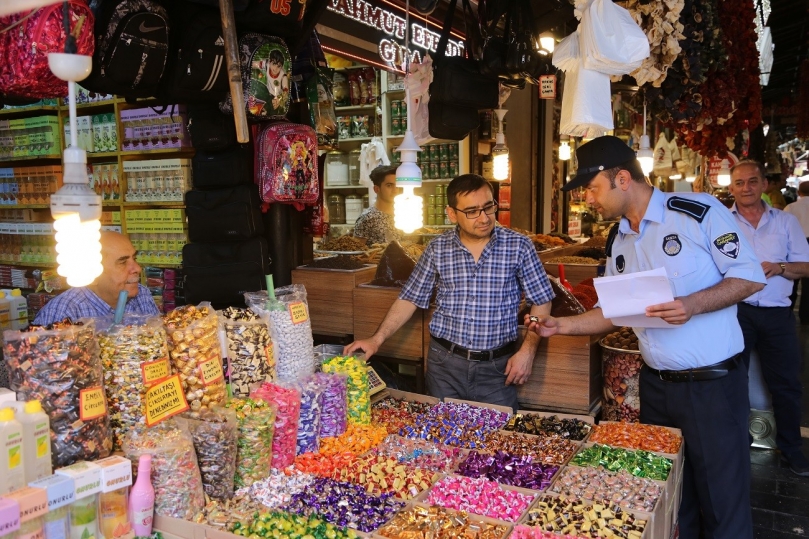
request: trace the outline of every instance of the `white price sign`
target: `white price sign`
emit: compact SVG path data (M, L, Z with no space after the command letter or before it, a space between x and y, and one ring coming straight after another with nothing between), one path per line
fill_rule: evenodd
M557 80L555 75L541 75L538 82L539 92L539 99L556 99L556 80Z

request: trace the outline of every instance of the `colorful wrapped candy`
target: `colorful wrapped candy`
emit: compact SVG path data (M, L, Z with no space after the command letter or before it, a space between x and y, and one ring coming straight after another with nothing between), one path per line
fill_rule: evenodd
M266 478L270 472L273 455L272 450L273 432L276 416L276 407L272 404L261 400L245 399L231 399L225 406L235 411L238 422L238 440L237 463L234 485L238 488L249 486L256 481Z
M569 463L576 466L603 467L608 470L613 471L625 470L633 475L663 481L667 479L672 467L672 460L643 450L630 450L619 448L614 448L604 445L596 444L590 447L582 448Z
M615 422L613 423L602 423L595 426L590 441L620 447L672 454L678 453L682 441L681 437L665 427L638 423Z
M347 375L347 422L363 425L370 424L371 416L369 386L366 362L354 356L335 356L324 361L321 367L323 373L339 373Z
M339 539L357 539L357 533L352 529L338 526L326 521L318 515L307 516L295 515L281 511L259 513L252 521L240 521L233 524L228 528L231 533L244 537L253 537L257 536L270 537L284 537L290 539L307 539L316 538Z
M398 434L410 438L417 438L443 444L471 449L480 448L487 434L503 427L508 421L510 414L483 407L472 406L464 403L447 403L443 402L435 405L426 412L417 417L413 425L404 426Z
M272 443L272 468L283 469L293 464L297 451L297 437L301 403L300 394L296 389L265 382L261 387L251 392L251 398L264 401L273 404L276 410L274 432Z
M320 420L320 426L318 436L321 438L338 436L344 433L346 429L347 417L347 376L339 373L330 374L317 372L314 376L323 389L322 394L323 399Z
M633 515L617 505L610 503L589 503L579 498L558 498L548 495L542 495L528 513L524 522L528 526L535 527L558 534L570 534L580 537L596 539L603 537L623 537L629 539L641 539L647 523L645 519L636 519ZM557 518L562 514L566 518Z
M516 522L533 501L534 496L513 490L507 490L494 481L483 478L476 478L447 476L439 481L430 489L427 500L430 505L435 505L468 512L508 522Z
M535 461L529 456L516 456L499 450L493 454L486 454L473 451L468 454L467 459L460 464L457 471L459 475L470 477L484 477L502 484L537 490L545 490L550 484L553 477L558 470L559 466L544 464Z
M187 425L192 437L201 474L205 494L214 499L230 499L233 495L238 450L239 426L235 411L216 407L204 410L199 413L198 419L187 419Z
M506 525L490 523L481 519L476 518L466 513L435 506L431 507L414 506L401 511L388 523L377 531L377 535L391 539L411 539L417 537L433 537L437 539L467 538L482 539L500 539L506 535L508 529Z
M319 451L319 433L320 429L323 397L323 387L319 382L318 378L313 375L292 384L300 396L300 408L297 435L296 454Z

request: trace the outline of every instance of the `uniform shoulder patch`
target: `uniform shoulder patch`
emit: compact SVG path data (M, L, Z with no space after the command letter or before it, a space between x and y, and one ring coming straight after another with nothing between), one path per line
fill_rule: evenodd
M619 230L620 221L612 225L608 235L605 246L605 252L607 258L612 256L611 252L613 244Z
M667 200L667 204L666 205L668 209L689 215L696 220L701 223L707 214L710 208L709 205L693 200L681 197L673 196Z

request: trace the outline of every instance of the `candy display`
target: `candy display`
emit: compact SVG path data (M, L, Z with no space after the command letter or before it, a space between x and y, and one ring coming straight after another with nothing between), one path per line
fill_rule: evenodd
M315 373L315 379L322 388L322 403L318 436L322 438L339 436L345 432L347 420L347 376L340 374Z
M590 447L582 448L569 463L576 466L603 467L608 470L613 471L625 470L635 476L664 481L667 479L672 467L672 460L667 458L658 456L650 452L642 450L630 450L619 448L615 448L605 445L596 444Z
M342 528L325 521L318 515L306 517L298 515L292 515L285 512L277 511L266 513L260 513L253 521L237 522L229 527L229 531L234 534L245 537L284 537L290 539L309 539L313 538L342 539L357 539L357 533L352 529Z
M336 453L349 452L357 454L364 453L380 443L387 435L387 430L383 427L372 425L362 425L349 423L345 433L335 438L325 438L320 441L320 452L327 455Z
M534 499L533 495L503 488L497 482L482 478L447 476L435 483L429 491L426 502L430 504L468 512L508 522L516 522L525 510L530 506Z
M156 383L163 380L172 374L168 359L167 336L160 318L131 315L125 317L122 325L114 325L111 320L99 321L98 341L104 376L104 383L114 438L114 448L120 450L125 433L136 425L144 422L144 398L146 390Z
M238 422L238 434L236 468L234 483L236 489L249 486L256 481L266 478L270 472L273 455L272 448L274 427L276 416L276 409L275 405L262 400L249 399L232 399L227 402L226 407L235 411Z
M29 331L6 331L3 351L10 378L10 389L17 392L19 400L39 400L49 417L53 468L65 466L81 460L91 460L108 456L113 444L109 418L103 387L103 377L94 330L94 321L83 320L74 325L69 320L45 329L33 328Z
M522 525L516 525L514 528L510 537L514 539L581 539L580 537L566 534L563 535L545 531L540 528Z
M404 507L405 503L395 500L391 494L385 494L378 496L368 494L362 486L319 477L307 490L294 494L291 500L283 509L292 513L303 515L317 515L331 523L365 532L372 532L388 521L400 509Z
M603 391L604 397L603 416L605 420L614 421L624 421L637 422L640 416L639 374L644 361L638 350L637 337L631 329L625 327L602 338L602 357Z
M614 503L590 503L578 498L558 498L548 495L543 495L537 501L535 505L528 513L524 524L531 526L535 526L544 530L596 539L602 537L620 537L628 539L640 539L646 526L646 520L637 518Z
M335 470L339 470L351 465L358 458L356 454L349 452L326 454L322 453L305 453L296 457L294 466L297 471L325 477L331 477Z
M462 403L449 403L441 402L432 407L426 412L418 416L413 425L407 425L402 428L399 434L409 438L418 438L438 443L470 449L480 448L487 433L503 427L509 419L510 414L483 407L477 407Z
M346 481L363 486L368 493L375 494L391 493L401 499L408 500L415 497L430 486L436 477L434 473L420 469L411 464L403 464L394 458L371 454L357 458L349 464L343 467L335 469L330 477L342 481Z
M501 524L489 523L466 513L435 506L431 507L413 506L401 511L389 522L377 531L378 535L392 539L409 539L419 537L429 537L437 539L500 539L505 536L508 531L508 526Z
M173 370L178 373L189 405L193 413L224 401L227 394L221 360L221 348L218 335L218 318L208 302L204 302L197 306L189 305L178 308L164 316L164 324L167 330L169 351Z
M634 423L617 422L613 423L606 422L595 426L590 441L620 447L672 454L678 453L683 439L674 432L662 426Z
M231 410L215 407L199 412L199 419L187 419L188 428L192 436L205 494L211 498L218 499L226 499L232 497L234 490L234 479L236 470L237 446L239 435L236 413Z
M271 509L278 508L290 502L292 496L310 487L316 479L315 475L292 470L283 472L272 468L269 477L255 482L250 486L238 490L235 496L245 496L260 503L264 506Z
M636 477L624 470L617 472L612 472L597 468L584 468L571 466L564 469L548 492L563 494L568 497L580 497L590 500L602 500L611 501L631 510L652 512L657 501L663 491L659 484L648 478Z
M155 493L155 513L159 515L190 520L205 506L205 495L191 435L176 420L170 419L150 428L139 425L128 432L123 441L123 452L136 468L141 454L152 454L151 467L151 480Z
M224 342L227 352L229 378L232 396L248 397L251 384L274 381L275 375L275 352L268 325L266 321L249 309L230 307L221 311L220 323L224 336Z
M353 356L335 356L324 361L321 366L322 373L339 373L347 376L347 422L356 424L365 425L370 424L371 417L370 400L367 367L364 360Z
M399 463L408 463L425 470L443 473L453 473L458 465L466 456L465 451L459 448L434 444L420 440L413 440L393 435L387 437L383 442L372 450L374 454L395 458Z
M502 484L537 490L545 490L550 484L552 479L558 470L560 466L545 465L538 462L534 462L532 458L527 456L515 456L500 450L493 454L485 454L472 451L468 456L458 467L457 474L469 477L484 477Z
M251 398L264 401L273 404L276 410L274 433L272 443L272 467L279 469L285 468L294 462L296 455L298 426L301 402L300 395L296 389L269 383L266 383L251 393Z
M511 432L499 432L491 432L486 436L485 441L481 444L481 448L487 451L502 451L519 456L530 456L537 462L548 464L563 464L578 450L579 446L576 442L571 441L556 435L536 436L523 435Z
M589 434L591 430L591 425L581 420L573 418L560 418L556 416L544 416L533 414L515 414L504 428L504 430L533 435L555 434L567 439L578 441L583 441Z
M195 515L193 521L202 524L206 524L223 529L229 529L235 526L240 526L246 523L252 522L255 516L266 509L259 501L251 498L246 494L236 494L233 498L222 500L210 499L203 509Z
M375 403L372 408L372 423L384 425L390 433L399 433L406 426L413 426L417 416L429 411L434 405L434 404L395 399L391 397L387 397Z

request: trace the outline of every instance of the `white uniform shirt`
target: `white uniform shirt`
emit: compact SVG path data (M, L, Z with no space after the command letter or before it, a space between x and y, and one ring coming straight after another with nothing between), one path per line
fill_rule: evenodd
M798 220L803 231L804 237L809 238L809 196L802 196L795 202L786 206L785 211L795 216Z

